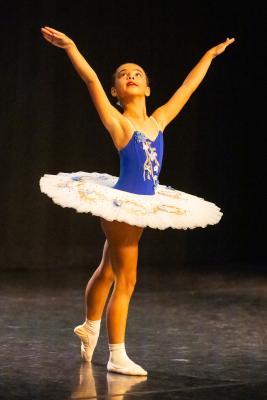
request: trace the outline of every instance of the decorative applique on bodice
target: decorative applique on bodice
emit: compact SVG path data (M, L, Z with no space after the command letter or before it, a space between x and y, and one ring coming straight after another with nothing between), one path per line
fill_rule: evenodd
M113 187L114 188L138 194L142 194L153 195L159 183L158 179L162 165L163 151L163 132L159 129L157 137L153 140L149 139L145 134L137 130L135 130L130 140L123 149L119 150L120 164L120 175L118 181Z
M143 167L143 176L144 180L149 179L153 179L153 183L154 191L159 183L158 176L159 172L160 164L157 158L158 156L156 147L152 146L153 141L150 141L142 132L136 131L135 134L135 138L138 143L141 141L143 150L145 151L146 157Z

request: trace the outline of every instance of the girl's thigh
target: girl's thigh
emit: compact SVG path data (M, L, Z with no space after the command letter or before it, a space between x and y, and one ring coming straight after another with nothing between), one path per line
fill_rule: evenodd
M101 225L103 231L105 235L107 240L108 252L115 275L120 273L127 274L130 279L130 275L136 275L136 271L138 258L138 244L143 232L144 228L130 225L126 223L117 221L108 221L100 217Z
M143 232L144 228L127 224L127 223L114 220L115 221L109 221L101 217L100 216L100 221L101 227L106 237L109 246L118 246L122 245L125 246L129 246L138 244Z

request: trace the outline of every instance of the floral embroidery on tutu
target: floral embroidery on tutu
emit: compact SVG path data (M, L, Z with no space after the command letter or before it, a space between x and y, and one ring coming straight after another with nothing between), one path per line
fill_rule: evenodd
M153 184L154 190L156 189L159 184L158 176L159 168L160 164L157 158L158 156L157 151L156 153L156 148L152 146L152 141L145 136L142 132L138 131L136 131L135 135L135 139L137 143L142 143L143 150L144 150L146 155L146 159L144 165L144 169L143 176L144 180L149 179L149 180L153 179ZM153 164L154 161L154 166Z

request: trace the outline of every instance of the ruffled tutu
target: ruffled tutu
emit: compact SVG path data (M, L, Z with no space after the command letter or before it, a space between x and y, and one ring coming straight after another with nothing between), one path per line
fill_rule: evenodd
M67 173L61 172L56 175L46 174L40 178L40 190L47 195L57 204L63 207L75 208L78 213L90 213L96 216L100 216L110 221L116 220L140 227L148 227L163 230L167 228L180 229L192 229L198 227L204 228L208 225L213 225L219 222L223 214L218 206L211 202L207 201L202 198L175 189L170 186L158 184L154 195L144 195L136 194L112 188L116 183L119 177L104 173L93 172L91 173L81 171L73 173Z

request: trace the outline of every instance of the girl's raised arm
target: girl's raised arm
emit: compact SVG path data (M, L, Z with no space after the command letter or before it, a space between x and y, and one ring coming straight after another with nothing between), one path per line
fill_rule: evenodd
M153 116L158 120L161 125L163 129L176 117L188 100L192 94L197 88L205 76L212 61L215 57L223 52L228 45L234 42L234 38L231 39L227 38L226 41L212 48L205 53L197 64L190 72L182 84L172 96L164 105L159 107L153 112Z
M45 39L52 44L57 47L63 48L66 52L75 69L86 85L88 89L93 102L102 122L111 135L114 136L116 131L118 136L120 135L120 123L123 119L121 114L110 102L95 72L78 50L73 40L71 39L63 33L49 27L45 26L41 31ZM117 142L121 139L117 137L113 137L114 141Z

